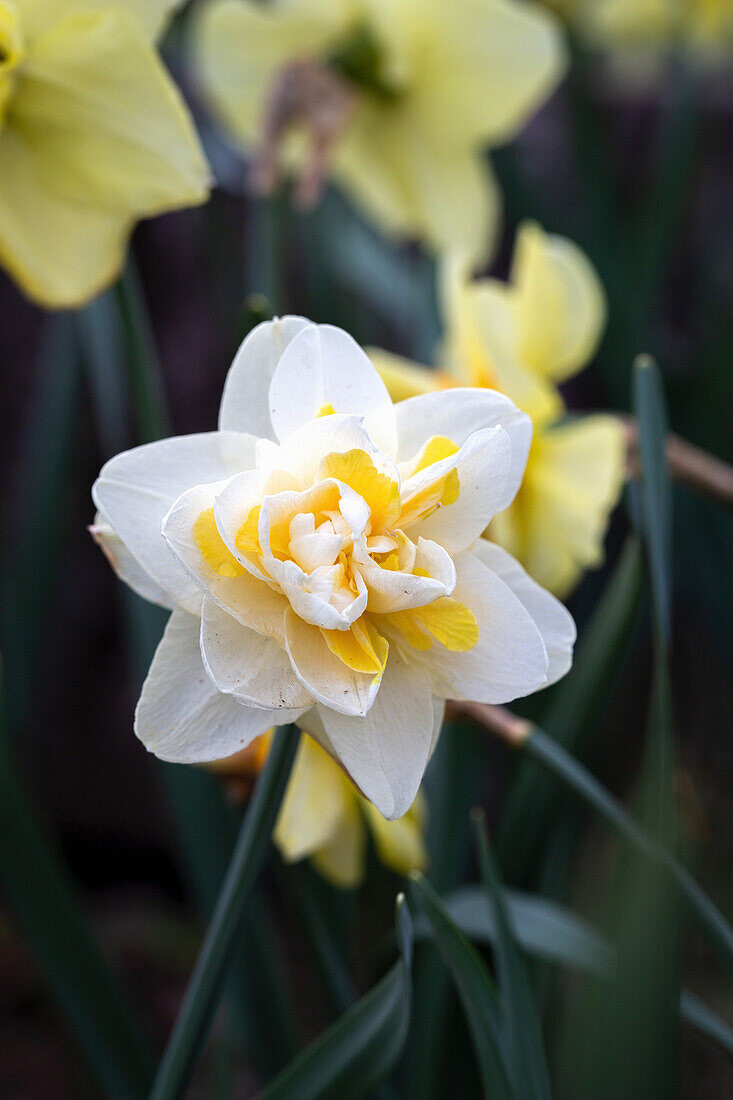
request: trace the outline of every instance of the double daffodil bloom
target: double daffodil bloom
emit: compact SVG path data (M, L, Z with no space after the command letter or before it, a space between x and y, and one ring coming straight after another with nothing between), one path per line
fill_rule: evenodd
M531 422L507 397L473 388L416 397L395 406L368 357L344 331L290 317L257 326L242 344L226 380L218 432L160 441L120 454L105 465L92 493L99 512L96 532L118 572L136 591L173 611L142 691L136 714L136 733L151 751L167 760L196 763L226 758L277 723L298 722L340 764L385 818L398 818L410 809L438 735L446 697L500 703L535 691L566 673L571 661L575 625L561 604L535 584L507 553L479 537L494 516L508 506L520 485L531 437Z
M0 261L28 296L50 308L82 305L113 280L122 266L129 233L140 218L202 202L208 195L209 175L189 113L152 44L174 0L0 0Z
M598 344L605 321L605 299L597 275L582 252L568 240L545 234L538 226L527 222L519 230L508 284L491 278L472 282L462 261L451 261L445 266L444 293L447 327L443 372L430 371L379 351L370 353L393 395L399 398L441 387L464 384L489 387L506 394L533 419L534 436L523 483L510 507L493 518L488 535L518 558L536 581L562 597L568 593L585 570L600 565L608 516L618 498L625 471L625 436L618 419L603 414L565 420L565 407L557 385L587 365Z
M459 245L481 259L489 251L496 228L499 204L496 186L482 150L508 141L555 88L565 69L565 51L555 18L532 3L509 0L278 0L265 4L247 0L212 0L203 7L196 35L196 55L202 86L226 129L245 151L261 155L263 143L281 138L281 159L304 168L306 176L327 173L388 232L420 238L435 250ZM312 139L307 151L303 131Z
M364 879L367 833L371 833L381 863L404 876L413 870L425 870L427 865L424 831L426 820L425 798L421 790L406 814L398 820L388 821L359 792L333 758L326 753L313 738L306 734L302 738L275 827L273 838L286 862L295 862L308 858L320 873L337 887L348 888L358 886ZM271 734L264 734L234 756L207 766L231 781L255 779L267 759Z

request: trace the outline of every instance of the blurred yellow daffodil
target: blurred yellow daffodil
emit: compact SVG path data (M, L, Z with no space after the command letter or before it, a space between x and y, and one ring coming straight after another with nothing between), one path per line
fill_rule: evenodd
M368 827L372 835L378 857L385 865L399 874L406 875L412 870L424 870L427 865L424 832L426 813L425 800L421 790L407 813L395 821L387 821L372 804L362 796L347 775L313 738L303 734L275 828L274 840L286 862L296 862L309 857L320 873L335 885L345 888L359 886L364 876ZM258 738L245 749L231 757L208 766L226 777L229 781L256 776L265 763L271 740L269 733Z
M82 305L113 280L122 265L128 236L138 219L204 201L208 193L209 175L189 113L151 42L174 4L173 0L0 0L0 262L28 295L45 306L61 308Z
M619 61L627 61L640 77L655 70L655 59L672 49L709 61L730 61L733 50L733 5L730 0L546 0L550 5L567 18L594 44L610 49Z
M300 166L300 198L314 200L325 169L386 231L421 238L434 250L459 245L482 259L490 248L496 227L499 203L495 183L482 151L510 139L555 87L565 68L565 52L554 17L534 4L509 0L283 0L262 4L248 0L211 0L202 10L196 35L198 64L203 88L225 127L245 151L256 153L263 185L272 187L279 159Z
M381 351L370 352L394 399L404 399L414 393L458 385L485 386L508 394L533 420L534 435L523 483L510 507L493 518L488 535L515 556L538 582L559 595L566 595L585 571L601 563L603 539L610 511L618 499L625 468L625 436L620 422L612 416L596 415L567 420L558 384L581 370L593 355L605 324L605 299L598 277L583 253L568 240L546 234L537 226L528 222L520 227L508 284L492 279L470 281L464 260L447 261L444 272L444 304L448 331L443 351L445 370L429 371Z

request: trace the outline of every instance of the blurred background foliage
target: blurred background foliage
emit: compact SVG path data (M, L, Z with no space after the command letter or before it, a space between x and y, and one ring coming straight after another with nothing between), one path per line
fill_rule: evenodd
M407 890L415 929L411 1026L403 1055L380 1097L476 1096L482 1081L508 1078L506 1095L545 1096L550 1076L561 1097L671 1097L722 1100L733 1088L730 1031L718 1042L678 1019L674 1007L684 985L689 1016L702 1011L695 997L732 1021L730 942L700 933L670 875L615 834L539 762L558 741L584 762L656 840L678 852L723 913L733 911L730 713L733 526L729 512L683 487L671 489L668 514L650 518L649 491L664 495L653 432L661 401L631 369L635 355L648 351L660 364L669 424L689 441L730 460L733 341L733 83L729 69L692 64L676 49L644 80L631 77L572 28L572 66L562 86L512 143L492 154L506 202L502 243L492 271L505 277L516 227L527 216L579 243L599 271L609 298L609 326L594 364L563 389L570 409L631 410L650 421L641 492L630 492L613 517L604 567L588 576L569 602L581 634L576 665L567 680L516 708L545 732L530 754L509 751L464 716L448 722L427 779L429 870ZM343 326L359 340L429 363L440 329L432 263L417 247L388 243L332 189L310 215L291 210L284 191L268 201L248 195L243 167L200 106L185 60L183 20L168 33L165 56L192 103L219 185L207 205L140 225L123 282L78 314L43 315L0 275L2 530L3 751L17 756L38 821L66 870L59 881L30 825L16 858L33 866L26 891L0 913L0 1093L10 1098L114 1095L143 1096L153 1056L168 1034L227 864L240 814L212 775L153 761L131 734L132 709L164 618L121 588L85 531L92 518L88 488L105 458L141 440L212 428L227 367L243 334L263 317L290 311ZM337 891L305 864L290 869L273 857L237 937L224 1000L189 1095L249 1096L383 975L394 960L394 896L405 885L369 851L366 884L355 891ZM507 920L526 895L497 893L499 881L582 913L613 947L619 980L613 985L577 958L587 928L565 930L540 910ZM492 898L495 980L466 978L465 949L435 892L487 962L485 896L466 892L483 878ZM384 988L387 1035L399 1032L411 938L401 917L403 959ZM33 892L48 911L63 963L37 964L46 928L20 930L15 914L35 912ZM74 999L76 960L87 957L87 935L99 944L99 971L84 978L90 996ZM484 1039L498 1010L508 1037L505 1054L471 1041L479 1018ZM24 820L24 792L4 787L0 820ZM104 958L123 979L133 1010L111 984ZM117 1049L99 1046L98 1020L109 1021ZM492 851L480 821L475 838L468 810L482 807ZM79 907L88 930L71 919Z

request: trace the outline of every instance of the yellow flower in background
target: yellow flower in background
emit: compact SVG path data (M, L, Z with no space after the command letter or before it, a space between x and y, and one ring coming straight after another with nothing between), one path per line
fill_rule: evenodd
M603 540L610 512L618 499L625 469L625 439L621 423L612 416L596 415L567 420L558 384L581 370L594 354L605 324L605 299L597 275L584 254L568 240L546 234L537 226L528 222L519 228L509 280L506 284L495 279L470 280L464 260L447 262L444 271L444 294L447 334L443 352L445 371L433 373L382 352L370 353L393 396L403 399L413 393L455 385L484 386L506 393L533 420L534 436L522 485L510 507L493 518L488 535L517 558L538 582L559 595L566 595L586 570L602 563Z
M389 821L362 795L335 761L306 733L301 740L275 828L273 838L285 860L293 863L309 857L320 873L335 885L345 888L358 886L364 878L368 828L371 832L380 861L399 874L406 875L412 870L424 870L428 864L423 834L426 816L425 799L420 791L407 813L397 820ZM271 732L260 736L245 749L231 757L207 766L232 780L239 777L254 778L265 764L271 740Z
M288 138L281 157L305 167L307 190L313 198L313 176L322 176L328 158L328 174L389 232L420 238L435 250L458 245L480 260L489 252L497 226L499 203L496 186L482 150L510 140L554 89L565 69L565 50L553 16L531 3L503 0L280 0L265 5L245 0L211 0L202 10L196 33L196 58L204 90L226 129L245 152L262 152L262 136ZM306 153L303 131L311 134L310 153Z
M121 268L129 235L138 219L202 202L208 195L209 173L188 111L152 43L175 2L163 0L0 0L0 262L28 295L44 306L61 308L82 305L112 281Z
M639 77L656 72L656 62L664 52L677 49L711 61L730 60L733 49L733 3L729 0L545 0L548 4L575 25L584 36L595 45L608 48Z

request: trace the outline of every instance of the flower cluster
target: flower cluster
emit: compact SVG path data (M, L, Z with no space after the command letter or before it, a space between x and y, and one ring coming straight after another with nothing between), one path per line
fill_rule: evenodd
M506 510L519 488L531 440L531 420L506 397L487 390L457 388L394 403L365 353L341 330L290 317L258 326L245 340L226 380L218 432L166 440L120 454L105 465L92 491L99 513L95 533L121 576L139 593L173 610L136 708L136 732L149 749L164 759L190 763L221 759L241 749L275 724L297 721L342 765L365 796L389 819L404 815L412 803L439 733L446 698L502 703L535 691L565 674L570 664L575 625L563 606L536 584L506 552L480 537L496 514Z

